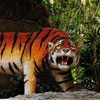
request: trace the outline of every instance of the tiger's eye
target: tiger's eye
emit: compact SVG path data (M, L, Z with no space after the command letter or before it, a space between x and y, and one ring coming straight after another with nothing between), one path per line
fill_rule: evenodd
M74 49L75 47L75 45L71 42L69 42L69 46Z
M59 47L63 46L61 45L63 44L59 44Z
M75 47L75 45L73 44L69 45L72 47Z
M58 50L61 48L61 44L58 44L56 47L57 51Z

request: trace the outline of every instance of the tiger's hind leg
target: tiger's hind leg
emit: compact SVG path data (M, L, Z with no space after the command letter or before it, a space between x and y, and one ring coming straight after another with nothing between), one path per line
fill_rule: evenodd
M25 76L24 79L24 94L31 94L35 92L36 85L37 81L35 74L34 66L32 62L30 61L26 61L23 63L23 67L24 71L23 71Z

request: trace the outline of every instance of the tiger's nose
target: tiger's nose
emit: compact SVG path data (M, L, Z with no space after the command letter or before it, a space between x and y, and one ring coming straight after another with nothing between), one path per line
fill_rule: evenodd
M66 53L70 51L70 49L66 48L65 48L62 50Z

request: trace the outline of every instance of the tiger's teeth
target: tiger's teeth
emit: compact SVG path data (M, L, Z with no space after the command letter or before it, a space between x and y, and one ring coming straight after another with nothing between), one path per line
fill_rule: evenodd
M63 57L62 55L61 59L62 57L62 64L64 64Z
M60 62L63 64L67 64L67 62L69 58L68 56L66 59L66 61L64 61L64 56L61 56L62 61Z
M63 56L61 57L62 59L63 61Z
M69 57L67 57L67 59L66 64L67 64Z
M67 57L67 62L69 58L70 57Z

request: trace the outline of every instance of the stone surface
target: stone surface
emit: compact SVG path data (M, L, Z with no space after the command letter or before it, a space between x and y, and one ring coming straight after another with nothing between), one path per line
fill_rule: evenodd
M43 6L41 2L43 0L0 0L0 30L1 32L5 32L6 30L6 32L10 31L19 32L17 31L24 32L33 32L38 30L42 28L43 27L49 27L50 25L48 20L49 16L49 12L47 8L44 6Z
M100 100L100 93L97 93L93 91L85 90L80 90L82 91L70 92L63 93L61 92L50 92L40 93L36 94L35 92L35 94L27 95L19 95L15 97L10 98L7 100Z
M30 20L16 20L14 21L10 20L6 20L2 18L3 19L0 19L0 31L3 32L33 32L38 30L42 28L42 26L38 24L33 20L34 21ZM4 24L1 25L2 22Z

